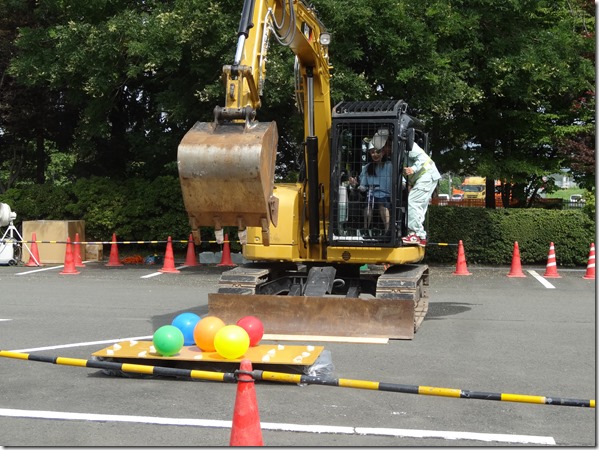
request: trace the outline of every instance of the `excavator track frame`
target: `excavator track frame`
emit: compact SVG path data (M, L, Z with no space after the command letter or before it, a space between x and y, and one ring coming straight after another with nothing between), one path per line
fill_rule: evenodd
M427 265L406 265L390 266L386 271L379 265L367 271L359 271L359 277L346 276L341 279L330 273L331 266L307 268L304 264L283 264L276 268L263 264L249 263L224 272L220 277L218 292L209 294L208 298L209 314L216 316L228 323L233 323L245 316L252 315L260 318L267 333L286 335L307 335L353 337L381 337L391 339L412 339L423 321L428 309L428 294L429 274ZM334 287L342 285L344 294Z

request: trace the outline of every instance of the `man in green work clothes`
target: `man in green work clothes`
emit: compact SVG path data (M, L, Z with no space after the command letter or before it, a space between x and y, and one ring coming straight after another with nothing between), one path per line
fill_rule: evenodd
M409 189L408 202L408 235L402 238L404 244L418 245L424 247L427 242L427 236L424 227L424 221L429 202L434 191L441 176L434 162L415 141L411 150L407 152L407 164L403 172L406 177Z

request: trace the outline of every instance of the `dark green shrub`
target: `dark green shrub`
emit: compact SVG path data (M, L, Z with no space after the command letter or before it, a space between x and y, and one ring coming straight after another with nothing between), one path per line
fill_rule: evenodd
M170 176L163 176L150 181L139 178L134 178L121 182L99 177L78 180L72 187L74 202L69 207L70 215L86 221L86 233L95 239L109 239L115 232L120 240L165 240L169 235L174 239L187 239L189 231L187 216L184 207L178 178Z
M501 265L510 264L513 256L514 241L518 242L522 264L542 264L546 263L550 242L555 244L557 264L567 266L586 265L590 244L594 242L595 224L585 213L579 210L509 209L492 210L481 208L468 208L444 206L430 206L427 220L428 238L431 243L456 243L462 239L465 249L468 263L494 264ZM427 247L427 261L447 263L456 261L456 247L442 247L431 245Z
M42 185L36 185L32 184L21 188L12 188L6 191L0 198L0 202L8 204L12 211L17 212L17 219L15 223L19 223L30 220L63 220L68 213L67 206L71 200L69 191L63 187L46 184Z
M11 189L1 196L0 201L9 205L17 214L16 226L27 220L86 220L86 240L110 240L114 232L119 240L165 240L169 235L174 240L188 239L190 229L178 178L174 176L164 176L151 180L136 178L120 181L97 177L82 179L68 186L29 185ZM493 210L471 207L431 206L425 223L430 244L427 248L425 262L456 264L457 246L439 246L434 243L458 244L459 239L463 241L468 264L510 265L512 259L514 242L518 242L522 264L546 264L550 241L555 243L557 264L565 266L583 266L587 263L589 247L595 236L595 222L583 208L568 210L524 209L505 209ZM197 251L217 251L222 247L214 243L215 237L212 227L201 227L202 244ZM232 252L240 251L236 227L226 227ZM186 244L174 243L174 249L184 250ZM164 245L158 244L155 251L163 251ZM154 251L151 245L143 250Z

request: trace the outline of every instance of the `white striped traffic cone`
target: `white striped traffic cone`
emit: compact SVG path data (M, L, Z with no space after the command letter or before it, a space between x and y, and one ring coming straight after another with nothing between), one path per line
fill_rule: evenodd
M595 248L594 243L591 243L586 272L584 276L582 277L585 279L595 279Z
M555 243L551 242L547 261L546 270L543 276L547 278L561 278L557 271L556 257L555 254L554 244Z

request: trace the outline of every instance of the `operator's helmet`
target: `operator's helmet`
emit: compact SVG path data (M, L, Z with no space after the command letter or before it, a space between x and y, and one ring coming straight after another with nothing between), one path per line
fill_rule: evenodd
M374 148L381 150L385 145L389 136L389 130L387 129L379 129L375 134L373 137L371 142Z

